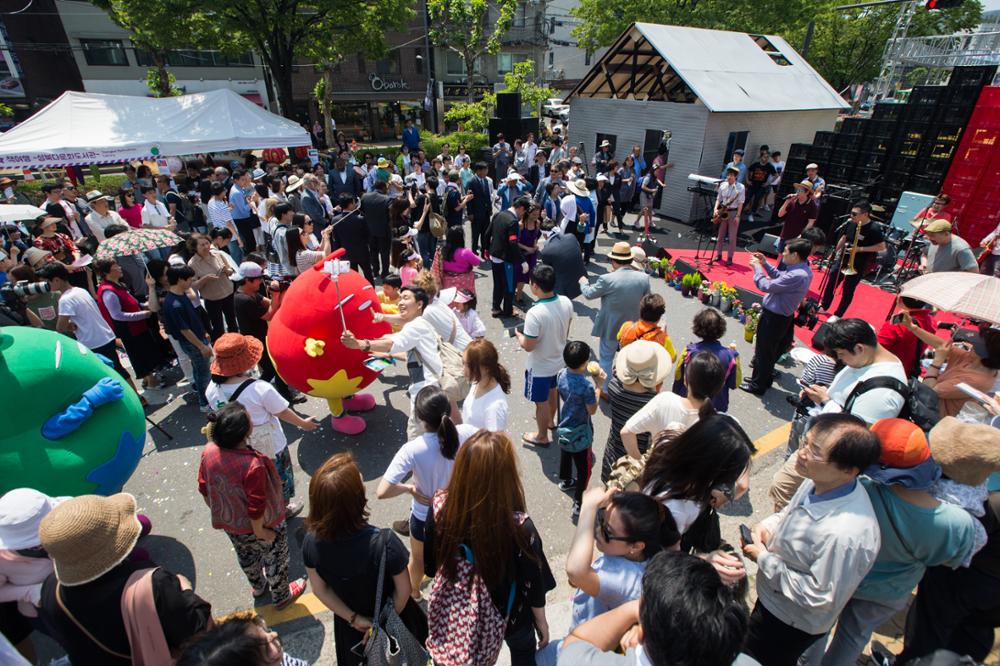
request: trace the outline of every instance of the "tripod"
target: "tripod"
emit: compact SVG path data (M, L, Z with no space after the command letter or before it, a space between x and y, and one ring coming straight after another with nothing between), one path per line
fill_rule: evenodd
M711 223L715 194L709 192L699 191L705 212L705 217L694 222L694 230L698 235L698 246L696 251L695 260L696 268L700 268L703 261L712 264L712 243L718 239L710 233L707 233L707 227ZM703 251L707 251L707 257L702 255ZM707 244L705 244L706 240L706 234L708 237Z

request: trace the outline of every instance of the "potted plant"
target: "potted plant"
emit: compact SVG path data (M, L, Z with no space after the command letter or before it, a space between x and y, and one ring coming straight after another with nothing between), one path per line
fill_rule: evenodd
M690 297L692 294L692 280L693 274L687 274L682 277L681 282L681 292L683 297Z
M744 326L744 339L748 342L753 342L762 308L760 303L755 303L750 309L746 310L746 318Z
M726 282L722 281L717 281L712 284L710 289L711 297L711 305L715 307L720 307L723 290L728 286Z
M675 269L673 272L673 287L679 291L682 289L682 283L683 275L680 270Z
M728 313L732 310L733 304L736 299L736 289L722 282L722 286L720 289L720 308L723 313Z

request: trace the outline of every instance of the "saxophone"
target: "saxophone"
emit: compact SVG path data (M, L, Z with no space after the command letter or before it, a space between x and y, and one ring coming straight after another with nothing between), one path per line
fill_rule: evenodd
M848 276L857 274L854 264L859 245L860 233L862 225L860 223L856 223L856 229L851 249L848 255L848 259L846 267L842 267L841 272L843 275Z

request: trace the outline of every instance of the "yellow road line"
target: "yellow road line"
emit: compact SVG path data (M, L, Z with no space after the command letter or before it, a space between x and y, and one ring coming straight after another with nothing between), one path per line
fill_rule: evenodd
M305 593L291 605L283 610L276 610L273 604L268 604L251 609L271 627L328 611L325 605L312 593ZM789 435L791 424L787 423L757 439L754 443L757 449L754 458L758 458L770 451L786 443Z
M754 443L757 451L753 457L758 458L779 446L784 445L787 441L790 433L791 423L789 422L781 426L757 439Z
M277 610L272 603L251 609L266 622L269 626L273 627L283 623L294 621L312 615L316 615L328 610L321 600L312 593L306 592L294 602L283 610Z

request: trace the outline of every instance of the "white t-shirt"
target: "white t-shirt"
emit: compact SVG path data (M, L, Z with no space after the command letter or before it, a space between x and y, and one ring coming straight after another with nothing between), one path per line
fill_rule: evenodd
M169 222L169 213L164 204L158 201L151 202L147 200L143 204L141 212L142 225L161 228L166 227Z
M443 369L442 363L438 349L438 337L433 327L420 316L405 324L401 330L391 335L392 345L390 352L394 354L414 351L419 357L419 361L423 369L423 379L415 382L411 373L411 384L408 390L411 400L425 386L431 384L437 384Z
M554 376L564 367L563 352L567 341L569 328L573 313L572 303L566 296L558 295L550 298L538 300L528 311L525 317L524 335L537 340L537 345L528 355L526 367L536 377L547 377Z
M875 363L861 368L845 367L837 373L828 389L830 400L822 409L823 412L841 412L854 386L862 381L875 377L884 376L892 377L906 384L907 378L901 363L892 361ZM904 398L897 392L887 388L877 388L864 392L854 402L850 412L870 425L881 419L897 417L904 405Z
M640 598L642 586L642 578L646 567L647 561L634 561L618 556L610 556L602 554L592 563L592 569L597 573L599 582L599 592L596 598L579 589L574 593L573 602L571 629L603 613L616 608L626 602Z
M257 380L243 391L236 400L246 408L254 429L252 440L253 447L261 453L273 458L287 446L287 441L280 422L276 415L289 407L289 402L268 382ZM218 409L226 405L242 382L218 384L213 381L209 383L205 393L206 398L213 409Z
M494 432L507 432L508 404L506 395L499 383L481 397L475 397L478 384L472 384L468 394L462 405L462 422L478 429L485 429Z
M76 327L74 334L77 340L82 344L92 350L104 346L115 339L115 334L103 317L96 302L89 292L74 286L63 292L58 302L58 315L68 317Z
M432 497L436 491L447 486L451 475L454 460L445 458L441 453L437 433L426 433L404 444L397 452L390 463L383 477L389 483L399 484L411 472L418 491L428 497ZM456 425L460 446L472 435L479 430L473 426L465 424ZM419 520L426 520L429 506L421 504L414 498L411 502L411 513Z
M660 392L629 418L622 429L634 434L650 433L654 435L674 424L679 425L686 428L698 420L698 411L688 408L685 404L685 399L672 392Z
M471 337L467 333L454 310L453 310L436 299L423 310L422 318L429 323L443 340L451 343L460 351L464 351L471 341Z
M117 212L109 209L107 215L101 216L94 210L86 216L85 221L91 231L100 242L105 240L104 230L109 226L113 224L129 225L121 218Z

